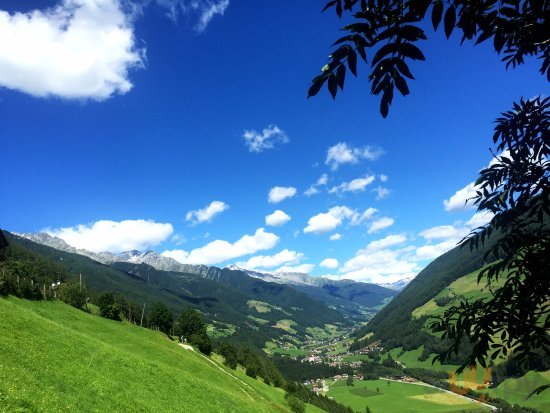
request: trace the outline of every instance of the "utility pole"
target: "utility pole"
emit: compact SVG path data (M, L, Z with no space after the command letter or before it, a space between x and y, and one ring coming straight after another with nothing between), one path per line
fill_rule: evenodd
M140 323L140 327L142 327L143 320L144 316L145 306L145 302L144 304L142 314Z
M83 290L82 289L82 275L83 274L79 273L79 291Z

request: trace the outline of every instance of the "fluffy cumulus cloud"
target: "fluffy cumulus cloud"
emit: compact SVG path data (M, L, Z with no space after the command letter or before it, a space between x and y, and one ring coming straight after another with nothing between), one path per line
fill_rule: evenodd
M194 27L197 32L201 32L205 30L212 19L216 16L223 16L230 3L230 0L154 0L155 3L167 9L167 15L176 22L181 14L195 21Z
M241 268L252 270L259 269L268 269L284 265L288 265L297 264L304 256L304 254L299 252L284 249L278 253L268 256L264 256L262 255L253 257L248 260L244 262L238 262L236 265Z
M114 253L118 253L131 250L143 250L157 245L166 240L173 234L174 230L171 224L167 223L158 223L148 220L126 220L118 222L107 220L102 220L91 224L53 229L48 228L42 231L52 236L56 236L62 239L70 245L76 248L83 249L94 252L99 252L106 251Z
M276 210L271 214L266 216L265 218L265 222L267 226L281 226L290 221L291 220L291 216L290 216L283 211L281 210Z
M452 225L442 225L423 230L419 235L429 241L443 239L455 239L459 240L469 233L469 228L460 227L456 227Z
M213 201L208 205L201 209L189 211L186 214L186 221L190 222L193 226L201 223L209 222L217 215L229 208L229 205L221 201Z
M463 188L459 190L453 195L450 198L443 201L444 207L446 211L451 212L473 209L474 205L470 199L474 196L477 188L473 182Z
M125 94L133 87L129 77L129 69L142 67L145 50L136 45L133 26L117 0L63 0L55 7L49 9L10 14L0 10L0 86L20 91L39 97L56 96L69 99L83 99L104 100L116 93Z
M366 250L371 251L376 251L399 245L405 243L407 239L406 235L402 234L393 234L379 240L372 241L367 245Z
M334 269L338 268L339 264L338 260L333 258L326 258L319 264L321 267L329 269Z
M466 226L467 226L472 229L483 226L487 224L491 221L494 216L494 214L490 211L483 211L476 213L466 222Z
M352 179L354 180L348 182L344 182L337 186L332 187L328 192L332 194L341 194L346 192L350 192L354 193L359 192L364 192L367 186L371 184L375 179L375 175L368 175L361 178Z
M295 187L281 187L277 186L270 189L268 196L268 203L278 203L288 198L294 197L297 191Z
M476 191L481 189L475 185L475 182L472 182L467 185L454 193L450 198L443 201L444 207L446 211L451 212L469 210L475 207L471 199L476 195ZM499 161L504 158L508 158L510 154L508 150L505 150L495 157L493 157L486 167L489 168Z
M341 239L341 234L339 233L336 233L332 234L329 238L330 241L336 241Z
M258 153L266 150L273 149L277 146L288 143L289 142L288 135L276 125L270 125L259 133L255 130L244 130L243 137L246 145L250 152L254 152Z
M329 166L332 170L336 170L340 165L347 164L355 164L364 159L367 160L376 160L384 153L381 149L368 146L360 147L353 147L344 142L341 142L328 149L325 164Z
M399 245L406 241L405 235L392 235L382 239L373 241L364 248L356 252L355 256L345 262L339 271L340 274L331 276L330 278L343 279L349 279L357 281L380 283L391 283L400 280L412 278L417 274L420 269L416 261L410 259L411 251L415 248L409 247L399 248L395 249L391 248Z
M418 234L427 241L426 245L421 246L416 249L416 259L421 260L433 259L450 250L457 246L460 241L469 234L471 230L488 223L494 215L490 212L478 212L471 217L468 221L462 224L460 222L453 225L443 225L430 228L423 231Z
M369 225L368 232L370 234L378 232L391 226L395 223L394 219L387 217L382 217L380 218L375 220Z
M264 228L260 228L252 235L243 235L240 239L233 243L223 240L215 240L202 247L194 249L189 252L182 250L172 250L164 251L162 255L173 258L179 262L185 264L200 264L211 265L220 263L247 255L255 253L262 250L267 250L273 248L279 240L278 236L272 233L266 232Z
M308 197L319 193L320 192L319 188L327 185L328 181L328 175L325 173L323 173L316 183L310 186L304 193Z
M320 213L310 218L306 227L303 231L305 233L322 234L331 231L342 225L345 220L351 224L349 225L357 225L371 218L378 211L372 207L367 209L361 213L346 206L335 206L337 207L330 208L328 212L324 213Z

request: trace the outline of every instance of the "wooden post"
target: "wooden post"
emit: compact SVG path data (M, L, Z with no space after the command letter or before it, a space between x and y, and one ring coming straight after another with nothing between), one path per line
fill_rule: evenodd
M82 289L82 275L83 274L79 273L79 291L83 290Z
M140 328L142 325L144 316L145 306L145 302L144 304L142 314L140 324Z

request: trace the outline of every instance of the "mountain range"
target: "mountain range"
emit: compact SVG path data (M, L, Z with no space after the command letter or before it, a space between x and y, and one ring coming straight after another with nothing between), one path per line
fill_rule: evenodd
M226 270L239 272L266 282L289 285L295 289L340 311L347 316L372 316L376 310L389 301L410 280L402 280L389 286L381 286L376 284L357 282L349 280L333 280L322 277L314 277L304 273L286 272L271 273L248 270L232 265L226 268ZM224 269L212 266L200 265L182 264L172 258L161 255L154 251L143 252L136 250L128 251L117 254L106 252L95 253L84 249L78 249L67 244L63 239L44 233L31 234L27 233L18 235L34 242L59 250L85 256L106 265L113 265L122 263L133 264L146 264L157 270L180 273L193 274L210 279L220 278Z

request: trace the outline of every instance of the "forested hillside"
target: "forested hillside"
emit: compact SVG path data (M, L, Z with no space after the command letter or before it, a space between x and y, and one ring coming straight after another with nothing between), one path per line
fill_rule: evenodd
M120 293L132 301L145 304L147 312L155 302L162 302L176 315L189 305L199 310L208 322L219 323L220 328L225 329L228 341L248 344L260 350L269 339L280 337L285 331L274 327L278 321L290 319L295 323L294 328L299 336L305 334L307 327L322 326L326 323L344 323L344 316L319 301L314 300L288 286L270 283L249 277L240 271L222 270L210 279L192 274L159 271L145 264L119 263L113 266L108 266L81 255L60 251L4 232L10 243L44 257L50 258L67 272L68 276L77 279L81 274L85 284L96 293L105 291ZM266 303L259 308L257 303Z

